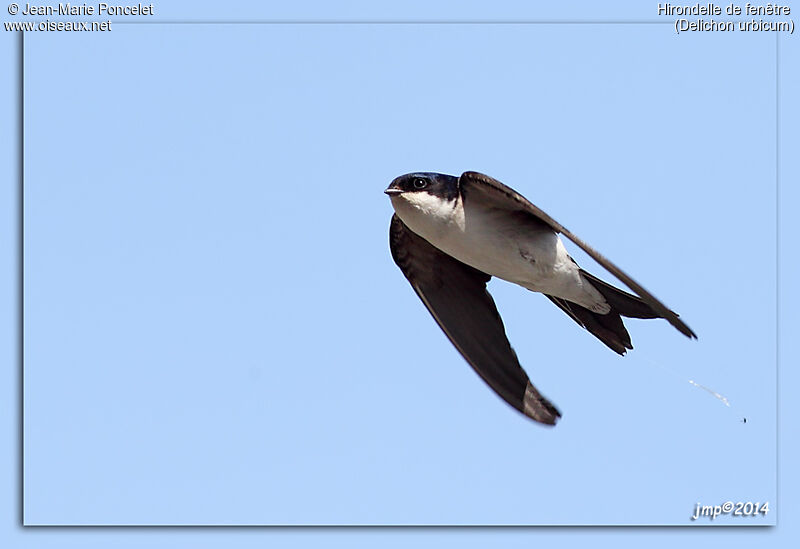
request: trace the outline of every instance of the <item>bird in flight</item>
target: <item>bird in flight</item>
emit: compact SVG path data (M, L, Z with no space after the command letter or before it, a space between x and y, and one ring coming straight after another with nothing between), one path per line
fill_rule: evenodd
M488 281L494 276L543 294L578 324L620 355L633 348L622 318L664 318L688 338L698 337L678 316L622 270L513 189L484 174L468 171L459 177L431 172L411 173L395 178L386 190L395 211L390 224L390 246L392 257L437 323L459 352L488 385L509 404L528 417L543 424L554 425L561 415L558 409L537 390L523 369L507 338L502 320L486 287ZM581 269L566 251L559 234L563 234L638 295L620 290Z

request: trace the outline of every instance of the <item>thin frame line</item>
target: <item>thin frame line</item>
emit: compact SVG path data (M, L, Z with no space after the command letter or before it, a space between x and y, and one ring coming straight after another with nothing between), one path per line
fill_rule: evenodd
M118 21L110 20L112 25L510 25L667 25L674 25L669 21L654 21L650 20L634 21L568 20L484 20L480 21L472 20L295 20L283 19L271 20L218 20L196 21L174 20L144 21Z
M18 309L19 323L18 327L19 401L18 411L20 418L18 424L19 456L18 473L19 525L25 528L71 529L78 528L115 528L126 529L157 528L399 528L583 528L697 528L692 525L674 524L668 525L553 525L513 524L459 525L435 524L389 524L381 525L363 524L303 524L297 525L275 524L249 524L185 525L175 524L151 525L147 524L89 525L25 525L24 518L24 42L25 32L19 32L18 86L18 203L19 211L18 234ZM144 21L112 22L113 25L630 25L673 25L664 21L448 21L318 21L264 20L260 21ZM780 383L780 272L780 52L780 33L776 33L775 58L775 108L776 216L775 230L776 238L776 336L776 500L780 502ZM749 527L769 528L774 525L754 524ZM725 524L717 527L739 527L744 525ZM774 527L778 525L780 513L778 508Z
M780 33L776 32L775 53L775 162L776 171L775 175L776 179L775 202L775 220L776 256L775 260L776 278L775 298L776 302L776 332L775 336L776 348L775 398L776 404L775 416L776 448L776 468L775 472L776 484L776 501L780 502L780 421L780 382L779 384L781 359L780 342L780 318L781 314L780 301L780 248L781 244L780 233L780 110ZM777 505L775 526L778 525L780 517L780 505Z
M24 88L24 32L19 32L18 46L19 50L17 73L19 83L17 103L18 107L17 119L18 147L18 203L19 213L17 230L19 234L17 256L18 260L17 281L18 294L17 299L19 309L18 314L18 370L19 412L18 431L19 450L18 457L18 499L19 503L18 518L20 526L24 526L24 393Z

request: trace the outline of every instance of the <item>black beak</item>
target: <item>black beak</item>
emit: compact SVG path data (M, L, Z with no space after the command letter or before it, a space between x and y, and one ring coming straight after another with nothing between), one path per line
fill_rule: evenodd
M383 192L386 194L390 196L402 194L404 191L400 189L391 187L389 187Z

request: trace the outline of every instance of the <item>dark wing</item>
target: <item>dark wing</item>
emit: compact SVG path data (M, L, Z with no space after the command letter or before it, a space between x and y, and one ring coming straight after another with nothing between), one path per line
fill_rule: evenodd
M532 419L545 424L554 425L561 414L548 400L539 394L522 368L506 336L503 324L492 298L485 287L491 276L463 263L444 253L406 227L395 214L390 224L390 247L393 258L440 327L465 359L493 390L512 406Z
M465 200L472 194L480 194L480 199L493 204L499 208L517 212L526 212L548 225L557 232L561 233L581 248L590 256L632 290L661 317L665 319L687 337L696 338L696 334L676 314L638 283L613 263L587 244L517 192L498 181L481 173L468 171L461 175L459 180L460 188Z

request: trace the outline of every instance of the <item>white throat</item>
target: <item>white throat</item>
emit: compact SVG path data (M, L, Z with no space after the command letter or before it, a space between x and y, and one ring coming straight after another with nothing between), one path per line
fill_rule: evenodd
M464 212L460 196L449 201L422 191L424 192L408 192L391 197L392 204L397 214L404 223L414 232L438 247L438 241L454 230L463 232L464 226Z

